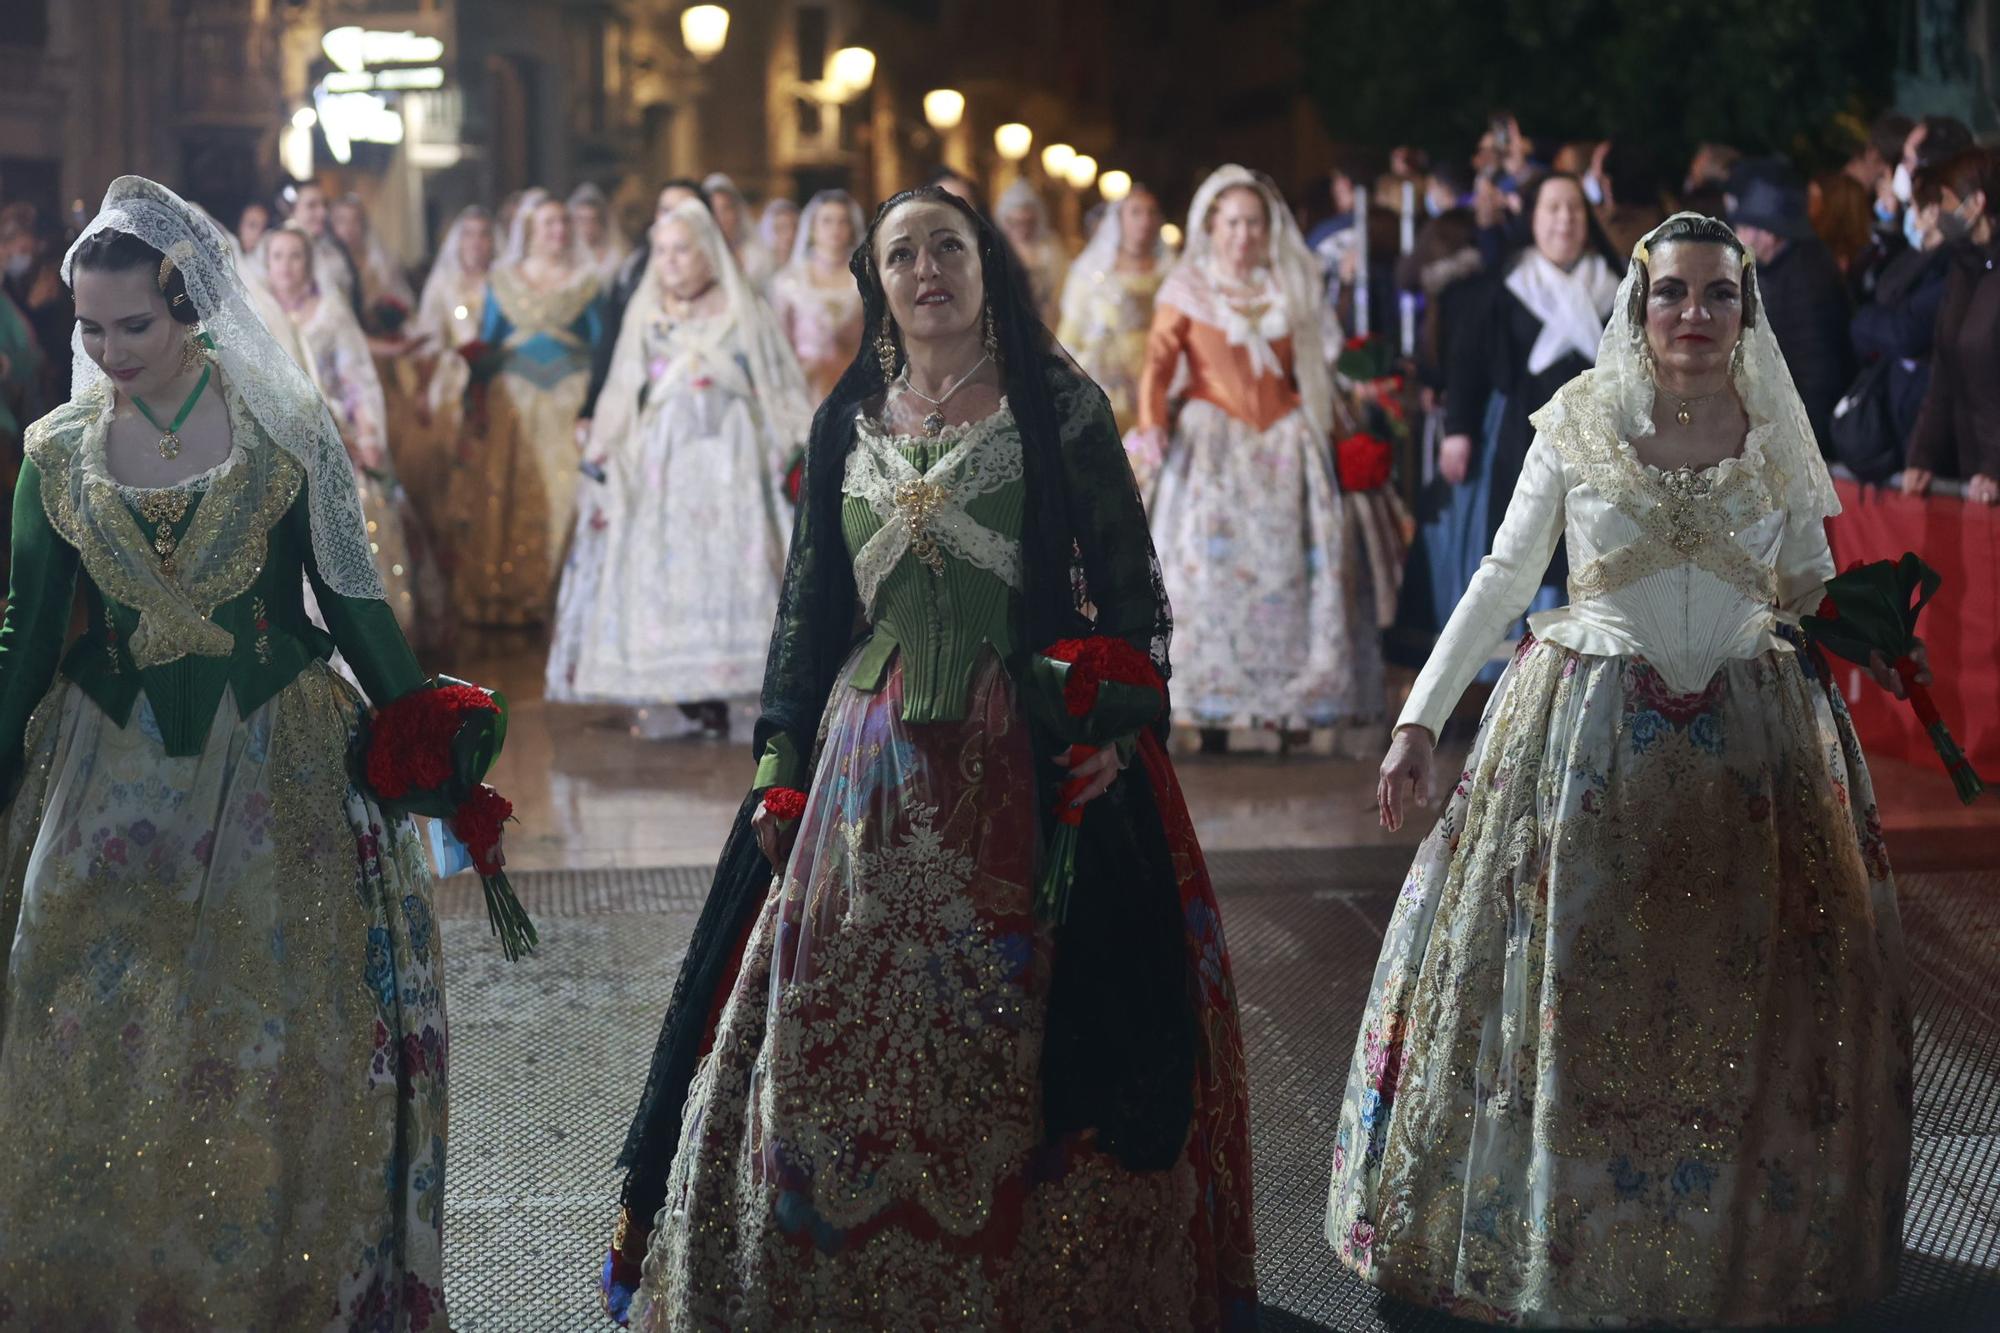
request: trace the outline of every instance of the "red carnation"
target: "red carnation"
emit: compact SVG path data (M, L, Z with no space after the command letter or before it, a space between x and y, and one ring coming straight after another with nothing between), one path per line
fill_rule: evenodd
M788 822L799 818L803 815L807 801L806 794L800 790L788 787L773 787L766 790L762 802L764 809L781 822Z
M789 502L796 506L799 502L804 479L804 456L800 455L787 470L784 481L784 488Z
M500 847L504 824L512 817L513 805L490 786L481 784L461 806L451 821L452 830L472 856L475 870L484 877L498 873L504 863Z
M1043 654L1053 660L1071 664L1063 682L1065 707L1071 716L1086 717L1095 705L1100 685L1106 682L1133 684L1164 692L1164 685L1150 659L1123 639L1105 635L1096 635L1089 638L1064 640L1053 645Z
M377 711L365 760L368 783L378 797L395 801L416 792L441 789L452 777L452 746L467 717L474 712L495 713L499 707L484 691L469 685L448 685L441 688L412 691Z
M1389 483L1393 468L1392 449L1388 442L1372 434L1360 433L1341 440L1336 448L1336 461L1339 483L1343 491L1356 494L1377 489Z
M1831 596L1824 596L1816 611L1817 616L1823 620L1836 621L1841 618L1839 608Z

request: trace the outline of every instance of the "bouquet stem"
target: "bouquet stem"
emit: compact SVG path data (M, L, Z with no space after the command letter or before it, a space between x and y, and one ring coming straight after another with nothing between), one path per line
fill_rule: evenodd
M1910 704L1924 727L1951 778L1961 803L1971 805L1985 789L1985 785L1945 725L1928 688L1918 680L1919 669L1913 658L1905 656L1895 662L1894 669L1904 684Z

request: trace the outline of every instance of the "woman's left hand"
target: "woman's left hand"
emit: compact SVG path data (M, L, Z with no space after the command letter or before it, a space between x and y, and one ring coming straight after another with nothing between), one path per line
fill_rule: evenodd
M1065 785L1065 790L1075 790L1070 802L1071 808L1079 808L1102 796L1113 783L1122 767L1120 754L1116 746L1108 745L1100 748L1088 758L1072 767L1067 752L1055 755L1053 762L1059 767L1069 771L1071 781Z
M1871 653L1868 668L1871 677L1876 683L1899 699L1907 699L1908 692L1901 677L1879 651ZM1921 640L1916 640L1909 655L1916 665L1916 683L1926 686L1931 685L1933 678L1929 666L1925 647Z
M2000 478L1985 474L1975 474L1966 483L1966 494L1968 499L1975 502L1990 505L2000 503Z

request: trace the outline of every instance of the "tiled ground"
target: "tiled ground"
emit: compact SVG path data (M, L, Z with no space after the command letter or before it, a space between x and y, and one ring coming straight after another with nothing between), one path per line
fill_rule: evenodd
M707 882L706 869L523 873L520 888L543 926L544 950L522 966L506 965L486 940L475 887L464 877L443 886L455 1063L447 1237L448 1288L459 1333L561 1333L610 1327L595 1311L595 1265L607 1240L616 1181L610 1166L635 1098L678 958ZM1211 857L1235 953L1252 1078L1260 1263L1267 1330L1423 1330L1461 1327L1426 1313L1385 1306L1333 1266L1319 1239L1331 1121L1362 1000L1407 849L1224 851ZM1919 1133L1903 1285L1892 1301L1852 1327L1933 1333L2000 1329L2000 930L2000 872L1904 875L1903 910L1917 972Z

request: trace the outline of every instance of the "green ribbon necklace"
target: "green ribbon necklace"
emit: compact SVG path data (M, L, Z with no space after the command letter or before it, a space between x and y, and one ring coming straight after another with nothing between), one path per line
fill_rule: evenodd
M178 411L170 426L163 426L146 403L135 395L132 399L150 425L163 432L157 446L162 459L172 460L178 457L182 443L177 433L185 423L210 381L212 366L205 366L195 386Z

